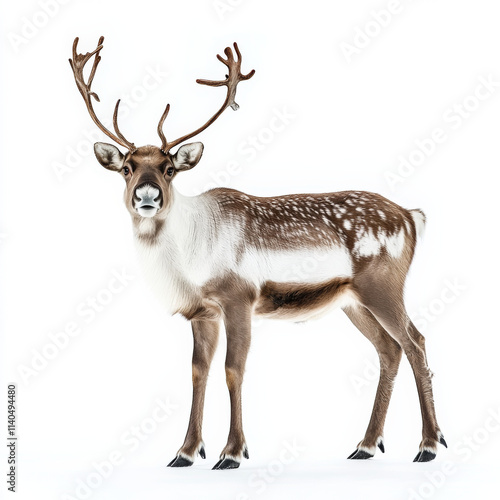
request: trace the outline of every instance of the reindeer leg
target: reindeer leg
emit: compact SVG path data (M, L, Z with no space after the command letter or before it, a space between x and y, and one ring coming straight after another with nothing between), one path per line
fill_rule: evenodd
M421 383L417 381L417 385L422 413L423 423L423 439L420 444L419 451L413 462L426 462L434 459L437 452L435 437L444 447L448 447L445 439L437 424L434 406L434 402L431 383L432 373L428 367L425 346L425 338L417 329L413 323L408 319L409 323L408 328L409 333L414 343L416 343L423 355L423 359L418 363L411 363L415 378L421 378Z
M391 337L374 317L364 306L346 307L344 311L355 326L372 342L378 353L380 362L380 377L371 417L363 440L358 444L356 450L347 458L352 459L367 459L373 457L378 446L382 452L385 452L383 440L383 429L395 379L399 368L402 350L398 343Z
M243 303L226 309L224 318L227 336L227 351L225 365L227 386L229 390L231 411L230 428L227 444L222 451L220 459L212 469L231 469L238 468L243 457L249 458L248 451L243 431L242 424L241 389L246 360L250 345L251 333L251 307Z
M219 332L219 323L215 321L203 320L195 320L191 321L194 341L192 364L193 396L191 412L188 428L184 443L173 460L167 465L170 467L180 467L191 466L194 462L196 456L198 452L203 459L205 455L204 445L202 439L202 424L205 393L206 386L210 365L217 345Z
M427 364L425 349L423 345L423 337L411 322L405 310L402 293L389 289L384 290L386 294L378 293L365 294L364 304L384 328L402 347L410 363L415 378L420 402L423 426L422 431L422 439L418 453L414 460L418 462L425 462L433 460L436 456L438 443L447 446L437 422L435 411L431 379L432 375Z

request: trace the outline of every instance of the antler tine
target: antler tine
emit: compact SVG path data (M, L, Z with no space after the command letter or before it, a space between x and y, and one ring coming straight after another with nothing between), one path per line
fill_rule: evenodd
M165 153L169 152L168 151L167 149L168 143L164 134L163 129L163 125L167 117L170 110L170 104L167 104L167 105L160 119L157 130L160 138L161 138L162 142L161 151Z
M92 103L92 96L99 102L100 100L97 94L91 91L91 86L99 63L101 58L99 54L103 47L104 36L100 36L97 47L94 51L79 55L76 49L80 38L76 37L73 43L72 53L73 57L69 59L70 65L72 69L77 87L81 94L87 107L89 113L92 119L102 132L103 132L115 142L123 146L133 153L137 150L134 144L126 140L119 130L117 123L117 117L119 102L118 100L113 118L113 123L117 136L108 130L100 121L95 113ZM83 73L84 66L94 55L95 57L89 77L86 83Z
M224 59L221 55L217 54L216 56L219 61L220 61L227 66L230 67L229 60L228 58L228 60Z
M102 35L99 39L98 43L98 47L99 47L97 52L95 52L95 56L94 61L89 78L88 83L89 91L92 84L96 71L98 65L101 60L101 57L99 53L103 46L104 37ZM99 103L99 99L96 95L96 98Z
M227 78L226 80L218 81L209 80L201 79L196 79L196 83L204 85L216 87L221 86L227 85Z
M121 99L118 99L115 108L113 116L113 123L114 129L118 137L123 141L129 145L128 147L131 152L135 152L136 149L134 144L128 142L119 129L117 120L118 116L119 104L120 106Z
M241 67L242 57L242 56L239 50L238 46L236 42L234 42L233 45L238 58L238 61Z
M237 62L238 66L239 76L241 80L247 80L251 78L255 73L255 70L252 70L246 75L241 74L240 69L241 69L242 57L241 53L236 42L233 43L238 58Z
M158 133L162 141L162 150L165 154L174 147L188 139L200 133L211 125L222 113L227 107L231 107L233 110L237 110L240 106L234 101L238 82L249 79L255 74L255 70L251 70L247 75L243 75L240 70L241 66L242 56L236 43L234 43L234 49L238 58L236 61L234 57L231 47L226 47L224 51L227 59L218 54L216 58L228 67L228 74L224 80L217 81L201 79L195 81L200 84L214 87L227 86L227 91L226 98L220 109L202 126L193 132L185 135L178 139L169 143L165 138L162 127L169 109L168 105L161 119L158 128Z

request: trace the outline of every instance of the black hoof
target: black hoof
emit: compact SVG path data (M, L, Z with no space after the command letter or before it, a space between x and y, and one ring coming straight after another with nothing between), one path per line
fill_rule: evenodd
M213 470L235 469L239 468L240 464L240 463L230 458L222 458L216 463L212 469Z
M428 462L434 460L436 456L436 454L427 450L422 450L424 451L419 452L413 461L414 462Z
M206 459L206 455L204 447L202 446L199 451L199 455L200 455L202 459Z
M440 440L439 442L446 448L448 448L447 444L443 436L442 437L441 435Z
M249 455L248 448L245 447L244 451L243 449L243 454L244 458L249 459Z
M378 447L382 453L385 453L385 448L382 440L378 443Z
M193 465L193 462L181 456L177 456L166 466L169 467L187 467Z
M374 456L369 453L363 450L357 449L348 457L348 459L357 460L362 460L371 458Z

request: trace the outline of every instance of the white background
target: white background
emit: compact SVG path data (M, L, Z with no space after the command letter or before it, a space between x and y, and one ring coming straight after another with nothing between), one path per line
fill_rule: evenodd
M18 498L192 499L301 498L466 498L497 493L500 437L498 379L498 225L497 216L500 121L500 86L473 98L481 79L500 82L499 4L493 0L307 1L221 0L218 10L212 0L119 2L74 0L52 6L51 18L43 14L42 1L25 0L4 5L2 15L1 281L2 295L2 405L0 435L6 436L6 383L18 385ZM166 469L185 435L191 400L191 326L180 317L169 317L146 287L136 266L130 221L122 201L123 179L100 167L90 151L89 136L96 132L78 92L67 60L77 34L82 52L93 50L100 34L107 36L94 86L102 101L94 106L103 120L110 120L116 99L129 93L133 109L123 106L120 124L125 136L139 145L159 142L155 127L167 101L173 106L164 129L170 139L198 127L219 105L225 91L196 85L195 78L222 78L225 69L214 56L236 40L244 55L243 70L257 69L254 78L238 87L239 112L228 111L200 138L206 146L200 166L176 179L177 189L188 195L200 192L217 178L219 183L257 195L361 189L379 192L407 208L424 208L429 221L407 283L407 308L426 336L439 423L449 444L431 464L412 464L420 440L421 424L417 393L408 362L403 359L385 427L386 454L364 462L345 460L365 434L377 383L375 349L338 310L318 322L301 325L266 321L255 326L244 386L244 425L251 458L236 471L210 471L226 441L229 422L229 400L224 378L224 335L213 364L207 392L204 433L208 460L198 459L191 469ZM401 156L409 158L418 140L428 140L439 127L447 138L394 187L387 181L387 172L397 173ZM84 314L90 297L110 298L106 288L115 271L135 276L94 318ZM81 332L54 354L53 336L75 322ZM165 422L153 422L158 397L177 406ZM124 458L104 479L93 468L114 453ZM136 450L120 437L142 424L148 430ZM279 133L266 130L277 111L294 115ZM371 35L348 61L341 45L359 43L366 28ZM285 442L299 446L298 454L283 464ZM373 16L389 6L398 7L382 25ZM256 155L247 152L250 136L264 139ZM465 100L468 117L455 118ZM156 87L147 75L156 70ZM227 175L230 161L238 172ZM81 483L89 481L93 486L86 492Z

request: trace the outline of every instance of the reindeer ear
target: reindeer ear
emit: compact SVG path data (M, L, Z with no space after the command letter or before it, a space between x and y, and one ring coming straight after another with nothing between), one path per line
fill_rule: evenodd
M196 142L181 146L174 156L172 156L172 160L175 167L177 171L189 170L194 167L198 163L201 158L203 151L204 145L200 142Z
M106 168L113 171L120 171L122 168L124 156L118 149L118 148L113 145L105 143L97 142L94 146L94 151L97 158L101 165Z

